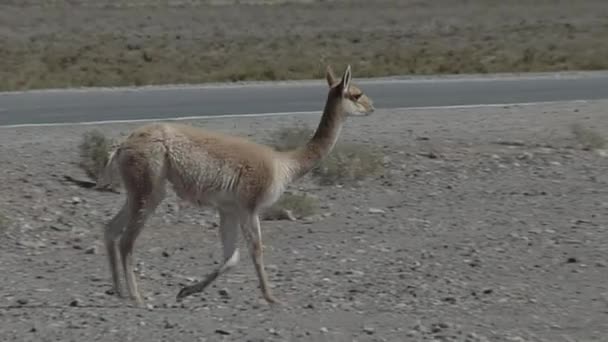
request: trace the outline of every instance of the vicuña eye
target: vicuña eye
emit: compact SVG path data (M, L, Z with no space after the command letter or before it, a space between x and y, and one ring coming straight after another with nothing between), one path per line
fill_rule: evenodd
M359 99L362 95L360 92L359 94L355 94L351 96L356 100L360 100Z

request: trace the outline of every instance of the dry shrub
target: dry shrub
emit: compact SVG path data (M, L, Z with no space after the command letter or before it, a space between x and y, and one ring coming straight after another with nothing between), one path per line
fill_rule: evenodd
M319 202L317 198L304 194L300 194L285 192L277 202L266 211L271 215L280 216L282 212L288 211L296 218L310 217L319 211Z
M321 184L326 185L352 183L371 177L378 175L383 171L382 154L363 144L347 143L338 142L330 154L315 167L311 172L312 176L318 179ZM291 127L284 127L274 132L271 136L272 141L271 143L277 150L284 151L293 149L304 144L309 140L313 133L313 129L305 125L299 125Z
M311 137L314 132L314 130L307 125L303 124L299 124L291 127L284 127L279 129L275 131L271 134L271 139L270 143L279 151L286 151L294 149L306 143Z
M113 140L106 137L103 133L98 130L93 130L85 133L79 146L80 158L79 165L90 178L96 180L100 172L106 164L108 160L109 154L113 144Z
M364 144L344 143L336 146L329 156L322 161L319 166L312 170L312 174L317 178L321 184L325 185L353 183L371 177L381 174L383 170L382 155L377 151Z
M606 139L599 133L591 129L584 127L581 123L576 123L571 126L571 131L577 141L580 145L582 149L587 150L595 150L602 149L606 147L608 143Z
M8 217L8 216L0 212L0 231L3 231L8 228L11 223L11 221Z

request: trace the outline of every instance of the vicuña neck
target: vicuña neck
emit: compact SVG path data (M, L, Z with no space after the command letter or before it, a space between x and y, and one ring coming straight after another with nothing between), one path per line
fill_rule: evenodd
M322 116L318 126L313 136L305 145L298 148L290 153L295 165L292 175L293 179L297 179L305 174L315 167L319 161L326 157L331 151L336 143L343 125L345 116L341 97L336 95L332 91L328 96Z

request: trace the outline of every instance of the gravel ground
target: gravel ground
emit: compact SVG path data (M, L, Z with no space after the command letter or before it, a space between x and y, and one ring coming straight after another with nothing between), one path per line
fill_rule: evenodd
M571 132L571 124L578 123L606 133L608 100L542 105L396 111L379 110L372 116L350 120L340 140L375 145L385 153L385 175L353 186L320 187L309 177L291 186L320 197L322 213L299 221L264 221L265 257L276 296L288 305L272 308L262 302L250 259L243 258L240 265L203 293L176 304L175 295L182 286L202 277L217 264L220 255L215 212L178 205L172 193L150 220L135 248L139 282L149 308L139 309L108 294L110 279L101 240L102 226L120 207L123 195L95 192L62 182L63 175L84 177L77 166L77 145L85 131L96 128L116 138L136 126L126 124L0 129L0 249L0 335L3 341L487 341L602 341L608 333L608 231L608 159L599 152L581 150ZM300 122L316 123L317 115L304 116L196 121L192 123L262 140L273 130Z

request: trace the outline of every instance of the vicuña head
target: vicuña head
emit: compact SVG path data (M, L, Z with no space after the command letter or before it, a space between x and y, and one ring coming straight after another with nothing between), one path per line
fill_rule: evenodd
M351 69L349 65L339 80L328 66L326 77L329 87L326 103L321 119L313 137L304 145L291 151L283 152L242 138L173 123L153 123L135 129L112 153L108 163L98 182L98 188L112 181L112 176L119 174L126 191L126 199L122 208L106 226L104 237L115 293L122 296L118 264L120 259L126 282L129 296L139 304L143 304L133 270L133 249L135 241L149 216L165 197L166 184L170 183L179 197L196 205L213 207L218 210L220 218L219 230L223 249L223 263L202 281L183 288L177 295L178 300L192 294L202 291L220 275L235 266L239 262L238 234L240 230L246 238L264 298L270 303L280 303L271 293L264 267L259 213L277 201L289 183L304 175L329 153L335 144L346 117L350 115L367 115L375 111L371 100L357 87L351 84Z

